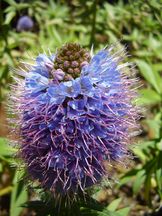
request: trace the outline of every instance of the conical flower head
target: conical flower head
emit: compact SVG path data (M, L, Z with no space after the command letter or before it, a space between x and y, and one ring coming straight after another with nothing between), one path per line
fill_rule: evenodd
M18 133L20 138L19 143L19 154L25 163L29 174L33 179L38 180L43 187L57 194L65 195L82 191L84 192L86 188L100 181L106 175L105 160L109 163L113 161L119 162L124 158L128 156L130 139L132 132L139 129L136 121L138 118L137 109L133 101L136 96L136 92L134 88L136 81L129 72L129 63L121 63L124 54L124 50L113 53L114 47L106 48L100 51L95 55L75 44L66 44L54 54L39 54L33 64L29 63L24 63L24 69L18 70L18 74L25 78L16 79L18 84L13 87L13 99L15 106L16 119L17 123L15 129ZM68 69L78 69L76 73Z
M34 26L34 22L33 21L30 17L26 15L27 16L24 16L20 17L17 23L17 27L16 25L17 31L21 31L19 32L23 31L27 31L32 30L33 26Z

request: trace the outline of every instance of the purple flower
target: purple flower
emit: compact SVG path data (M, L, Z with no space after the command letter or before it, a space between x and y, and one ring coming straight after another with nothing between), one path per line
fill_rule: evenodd
M82 48L77 44L70 43L65 45L53 55L40 54L36 59L34 64L26 64L27 72L20 71L19 74L26 78L20 79L14 88L13 96L17 118L17 123L14 128L18 131L20 137L19 146L20 151L19 154L25 163L29 174L32 178L38 180L43 187L57 194L65 195L82 191L84 192L86 188L100 181L107 173L105 166L105 162L111 163L113 161L119 162L124 158L129 156L129 145L132 132L139 129L136 120L138 119L137 108L134 101L136 97L136 92L134 88L136 81L128 71L130 64L121 62L123 50L121 50L117 53L113 53L113 47L107 48L100 51L95 55L91 56L88 51ZM15 97L15 89L18 95Z
M17 23L17 28L16 26L17 31L27 31L32 29L34 25L34 23L32 19L28 16L24 16L20 17Z

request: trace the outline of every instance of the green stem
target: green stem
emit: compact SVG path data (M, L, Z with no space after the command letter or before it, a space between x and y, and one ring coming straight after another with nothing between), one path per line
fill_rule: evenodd
M96 43L95 42L95 38L96 26L96 22L97 8L97 4L98 0L94 0L94 2L92 6L93 17L92 20L92 26L90 40L90 44L89 44L91 48L92 44Z
M160 118L161 122L162 122L162 95L161 93L161 97L160 110L160 116L161 114ZM160 130L160 138L162 138L162 125L161 123Z

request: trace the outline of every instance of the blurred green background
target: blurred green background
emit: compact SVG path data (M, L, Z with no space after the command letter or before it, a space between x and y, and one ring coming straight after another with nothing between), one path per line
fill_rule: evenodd
M51 52L55 52L56 48L67 42L78 42L85 47L90 49L93 43L95 51L120 40L120 46L127 45L127 51L131 55L130 61L136 63L137 74L141 81L142 86L138 89L140 96L138 103L145 107L144 116L141 120L142 133L135 140L136 145L133 149L133 153L135 157L134 162L126 169L122 167L114 166L112 169L115 181L110 180L111 188L108 181L100 188L94 189L93 195L105 208L101 211L96 211L92 208L83 212L86 216L95 215L104 216L108 215L115 216L162 216L161 204L162 200L162 62L162 0L93 0L64 0L60 1L52 0L41 1L35 0L1 0L0 3L0 216L51 215L47 213L37 213L29 208L20 207L29 201L39 199L38 195L33 192L29 186L25 186L24 181L20 179L24 172L18 169L13 156L15 151L14 145L8 145L8 136L9 132L7 122L6 106L10 83L12 83L12 68L17 66L20 60L25 59L40 52L51 50ZM21 17L27 15L33 20L33 27L27 31L21 31L17 29L18 21Z

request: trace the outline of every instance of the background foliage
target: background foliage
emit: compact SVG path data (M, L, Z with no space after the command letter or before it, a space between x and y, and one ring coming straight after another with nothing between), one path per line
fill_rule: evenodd
M35 215L33 208L38 215L56 215L56 209L52 209L44 202L40 200L41 195L35 194L29 185L27 191L23 180L21 180L24 175L23 171L17 168L13 159L13 155L15 151L14 146L9 146L6 137L8 133L5 117L4 108L7 102L6 98L9 90L9 85L12 81L12 75L11 67L16 67L20 60L32 55L36 55L43 50L48 50L55 51L56 47L60 46L66 42L78 42L84 46L90 48L93 43L95 51L121 39L121 46L126 43L128 52L131 54L131 61L136 63L138 74L142 84L139 92L141 96L138 103L144 105L145 109L144 116L141 120L142 132L136 141L136 147L132 149L135 157L134 164L127 169L116 167L112 167L112 175L114 172L114 178L118 179L118 183L111 183L112 189L106 182L102 188L95 188L92 192L93 199L88 201L86 205L81 200L76 208L75 215L124 216L128 215L132 216L141 215L145 216L162 215L160 207L162 199L162 63L161 65L162 57L161 53L162 47L162 0L118 0L114 1L94 0L67 0L57 1L51 0L45 1L31 0L27 1L19 0L1 0L0 5L0 109L0 198L0 215L5 215L15 216L24 215ZM19 18L24 15L28 15L34 20L34 28L30 31L17 32L16 27ZM74 211L68 213L62 210L62 215L72 215ZM98 200L97 204L94 199ZM41 209L45 209L43 213Z

